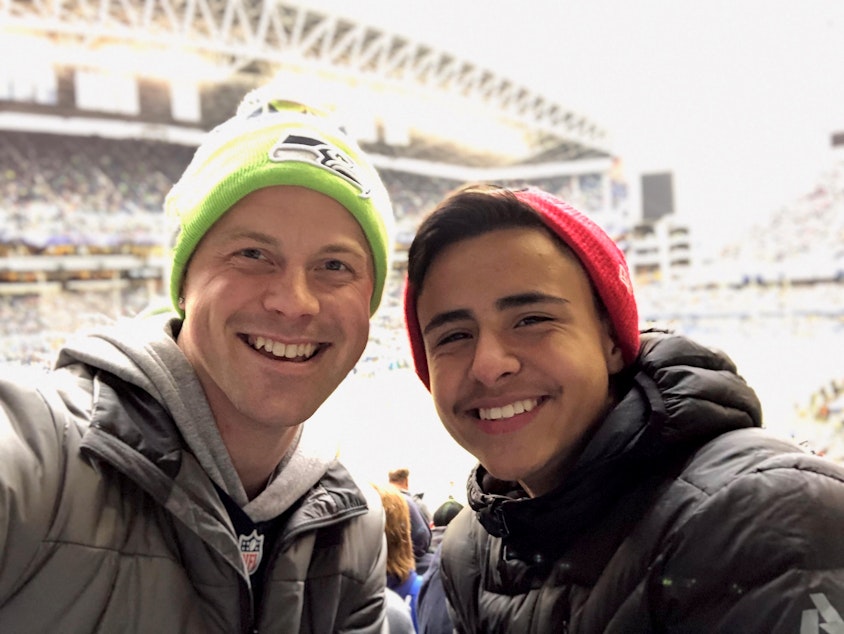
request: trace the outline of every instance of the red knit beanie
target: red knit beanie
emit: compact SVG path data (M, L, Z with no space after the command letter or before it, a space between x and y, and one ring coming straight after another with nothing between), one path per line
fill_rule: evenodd
M625 365L631 364L639 353L639 331L637 306L625 257L619 248L601 227L567 203L544 191L534 188L513 192L517 199L533 208L547 225L576 254L591 280L606 308L615 331L616 341L621 350ZM429 371L416 310L416 298L418 291L406 282L404 292L405 319L411 346L411 350L417 374L424 384L430 389Z

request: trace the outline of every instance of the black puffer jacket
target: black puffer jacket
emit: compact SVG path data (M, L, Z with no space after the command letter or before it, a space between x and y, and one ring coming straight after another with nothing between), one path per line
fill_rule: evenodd
M668 632L815 633L844 614L844 469L762 432L759 402L728 358L681 337L652 333L643 336L641 355L629 374L629 389L589 442L575 468L556 491L530 500L515 484L496 481L478 465L467 486L470 505L451 524L444 540L442 575L457 632Z

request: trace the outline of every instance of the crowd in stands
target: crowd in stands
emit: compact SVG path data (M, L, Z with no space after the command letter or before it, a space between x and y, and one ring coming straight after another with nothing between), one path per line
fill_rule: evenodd
M832 419L840 423L844 423L842 416L844 408L844 372L842 375L832 380L826 385L820 386L818 390L814 392L810 395L808 406L811 414L814 418L824 421L828 421Z
M118 318L135 315L158 299L150 295L149 284L139 282L118 290L108 292L90 291L13 295L0 294L0 362L14 362L46 368L54 360L55 354L68 337L77 331L109 323Z
M743 320L752 318L773 317L794 319L815 317L844 318L844 284L838 282L820 281L812 284L766 284L750 283L739 285L711 285L706 287L666 286L658 284L640 285L637 290L640 306L640 319L644 322L657 322L661 323L680 322L690 323L717 320L723 318Z
M793 201L789 201L769 216L766 223L753 227L737 240L724 246L720 257L739 269L751 273L755 271L772 271L784 273L793 278L810 280L822 276L836 275L839 281L844 280L844 162L834 162L826 172L819 175L813 187L808 187L808 193Z
M127 141L97 137L72 137L50 134L35 134L3 130L0 134L0 248L5 253L40 253L59 244L76 250L94 247L117 250L126 245L160 245L163 239L161 214L163 198L192 157L193 147L143 140ZM420 215L431 208L450 191L463 183L451 179L425 176L386 169L382 173L393 202L398 223L414 226ZM535 180L530 183L557 194L585 211L599 210L602 193L599 179L594 174L576 177L562 176ZM526 184L516 180L501 183L510 186Z
M821 385L811 393L801 406L799 413L803 419L814 421L817 431L813 445L816 452L840 462L844 462L844 413L844 370L828 382Z
M3 130L0 134L0 241L5 253L37 254L57 245L68 245L76 250L94 247L118 249L125 245L160 245L162 241L162 200L191 158L194 148L142 140L122 141L93 137L78 138L49 134L30 134Z
M193 155L190 147L135 140L130 142L93 137L79 138L1 131L0 136L0 256L50 253L63 246L61 253L120 252L143 245L160 247L169 240L161 212L163 197ZM721 249L721 264L747 272L743 285L712 285L706 288L644 285L638 289L642 324L664 326L691 334L772 327L798 331L844 334L844 165L834 163L807 195L773 213L769 222ZM153 301L148 284L130 283L122 291L25 294L0 294L0 360L46 365L71 331L137 312ZM370 344L355 371L365 375L410 367L406 338L402 327L401 289L403 273L398 268L390 277L381 309L374 319ZM408 242L419 218L461 182L384 169L383 178L393 200L398 220ZM600 181L588 176L561 176L531 183L567 198L587 212L600 202ZM823 405L807 391L798 410L808 418L841 425L840 394ZM757 268L768 265L786 271L779 283L758 283Z
M401 226L408 224L415 225L420 215L429 210L450 191L457 188L461 182L444 178L432 177L409 173L383 169L381 173L384 184L390 194L397 222Z
M406 222L414 226L422 214L428 211L449 192L464 183L450 179L395 171L387 169L381 172L385 184L391 196L397 220L400 226ZM566 200L583 211L594 212L601 210L603 194L600 179L597 175L588 174L580 176L571 176L567 175L522 181L518 180L502 180L499 184L510 187L517 188L528 184L544 189Z

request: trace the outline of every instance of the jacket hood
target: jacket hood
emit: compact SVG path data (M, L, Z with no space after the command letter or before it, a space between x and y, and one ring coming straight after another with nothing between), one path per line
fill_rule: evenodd
M299 436L279 465L276 477L262 493L250 501L233 466L198 377L175 341L182 321L173 314L157 314L120 321L111 327L82 334L72 340L59 352L55 369L92 375L98 387L94 389L95 405L91 411L92 422L96 416L98 427L139 451L161 467L178 459L185 449L194 456L213 482L224 491L255 521L263 521L279 515L314 485L325 472L333 458L303 447ZM132 412L143 411L146 415L126 416L130 400Z
M598 519L634 486L675 464L683 463L693 451L718 435L740 428L761 426L761 406L755 393L737 373L736 366L728 356L681 336L662 332L643 332L638 359L619 379L623 385L619 401L589 439L574 466L559 487L543 496L529 499L517 483L497 481L479 464L471 474L467 487L468 501L488 533L503 538L515 557L523 558L518 552L547 534L549 538L548 548L559 550ZM566 535L560 535L560 526L565 526Z

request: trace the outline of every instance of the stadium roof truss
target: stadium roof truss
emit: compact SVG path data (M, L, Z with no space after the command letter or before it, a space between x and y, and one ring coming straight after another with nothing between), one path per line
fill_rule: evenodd
M477 101L547 138L542 144L550 147L565 142L579 155L607 155L605 132L588 119L492 71L409 38L285 0L0 0L0 28L18 28L91 43L121 40L197 51L213 59L230 73L267 73L290 62L322 68L329 66L347 73L429 90Z

